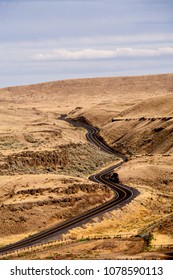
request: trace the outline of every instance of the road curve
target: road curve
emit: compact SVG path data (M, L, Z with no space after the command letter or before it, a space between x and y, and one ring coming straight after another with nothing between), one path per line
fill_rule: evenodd
M61 235L65 233L70 229L76 226L82 225L83 223L87 221L91 218L107 211L109 211L118 207L123 204L128 203L132 199L140 193L137 190L115 182L109 178L109 174L114 170L122 165L127 160L126 156L116 152L107 145L99 138L97 134L99 130L98 129L87 124L76 121L66 118L66 115L61 115L60 119L68 122L69 123L79 127L84 127L87 131L86 137L89 141L97 146L102 150L110 154L114 154L116 158L118 157L122 159L122 161L96 174L89 177L89 179L95 182L101 183L107 186L112 189L115 193L115 195L112 199L105 203L64 222L60 223L59 224L48 229L33 235L29 237L15 243L0 248L0 255L17 250L23 248L38 244L44 243L48 241L60 238Z

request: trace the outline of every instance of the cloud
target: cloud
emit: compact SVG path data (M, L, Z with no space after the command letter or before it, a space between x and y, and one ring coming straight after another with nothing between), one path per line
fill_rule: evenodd
M47 61L52 60L79 60L108 59L120 57L151 57L167 55L173 55L173 48L171 47L162 47L164 48L151 49L147 49L127 48L116 48L112 50L87 49L75 50L60 49L54 50L47 52L41 52L34 55L34 59L39 60Z

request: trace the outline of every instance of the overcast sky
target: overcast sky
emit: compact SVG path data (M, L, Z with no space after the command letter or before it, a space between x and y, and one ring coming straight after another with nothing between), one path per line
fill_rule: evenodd
M116 76L167 73L173 72L173 0L63 0L0 0L0 87L16 85L31 84L46 81L84 77L93 77Z

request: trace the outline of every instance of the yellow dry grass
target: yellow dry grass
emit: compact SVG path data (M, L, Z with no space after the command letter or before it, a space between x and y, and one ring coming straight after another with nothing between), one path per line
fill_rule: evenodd
M8 235L4 237L0 237L0 247L6 246L6 245L14 243L27 237L30 235L32 235L36 232L29 232L26 234L20 234L12 235Z
M97 235L132 234L148 230L152 227L159 243L161 239L159 234L165 234L165 240L171 241L173 228L169 226L169 220L164 224L169 234L163 233L163 229L156 224L172 212L172 181L172 159L173 99L172 95L173 83L173 74L167 75L155 75L139 77L125 77L71 80L54 82L28 86L0 89L0 149L1 179L0 183L1 223L1 233L3 244L7 244L14 237L14 241L30 232L38 231L48 226L45 221L49 220L51 224L66 218L69 214L74 215L86 205L88 195L83 196L83 202L79 208L73 207L69 209L63 206L63 211L53 206L47 206L46 211L38 203L57 197L53 192L56 184L59 188L68 189L71 183L62 183L62 177L69 180L76 180L82 185L87 183L86 176L97 169L102 168L104 164L109 164L112 159L105 156L99 151L86 145L85 130L76 128L58 119L59 115L66 113L73 117L84 117L92 124L97 126L101 129L100 134L112 147L128 155L129 159L118 172L121 181L139 190L141 194L129 204L96 218L84 227L71 230L68 234L71 238L77 238ZM58 159L57 169L50 164L46 172L39 163L33 169L25 165L29 154L29 161L39 157L42 161L47 154L51 155L44 164L48 164L53 152L58 151L63 144L62 154L66 156ZM9 206L17 205L22 208L24 204L37 203L32 210L26 209L22 215L20 209L11 210L1 206L4 202ZM42 193L22 195L13 193L31 189L35 190L40 188ZM14 165L7 166L7 157L12 162L16 159L14 155L18 155ZM62 173L62 164L68 173ZM77 194L82 195L81 189ZM97 196L92 196L94 201ZM69 153L72 156L69 161ZM44 219L38 219L41 215ZM78 166L80 172L76 171ZM66 162L70 162L69 167ZM57 220L57 210L59 215ZM14 222L17 226L13 227Z

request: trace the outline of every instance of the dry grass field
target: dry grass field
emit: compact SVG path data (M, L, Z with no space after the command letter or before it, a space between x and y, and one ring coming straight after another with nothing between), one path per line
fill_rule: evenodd
M129 204L94 219L83 227L72 229L66 234L66 238L76 239L85 238L93 239L95 234L100 237L121 234L130 234L134 235L148 232L152 232L154 236L152 245L173 243L173 145L173 74L149 76L85 79L60 81L27 86L0 89L0 212L1 217L0 226L0 246L4 245L39 231L93 207L109 199L113 193L103 186L90 182L86 177L116 160L111 156L107 155L87 142L85 138L85 129L77 128L57 118L62 114L68 114L73 118L83 118L92 125L100 128L100 134L111 147L127 155L129 160L118 171L120 181L139 190L140 194ZM77 243L73 250L74 256L70 256L71 249L64 247L64 255L57 247L57 258L77 258L78 253L89 258L118 258L118 252L120 257L141 253L143 249L142 243L137 244L134 240L126 241L126 245L122 245L122 241L90 241L85 246L81 243ZM34 257L28 254L28 258L49 258L50 254L36 252ZM52 248L52 259L55 253L56 248ZM112 246L117 249L111 251L107 248ZM136 246L133 252L130 248ZM87 250L92 252L87 255Z

